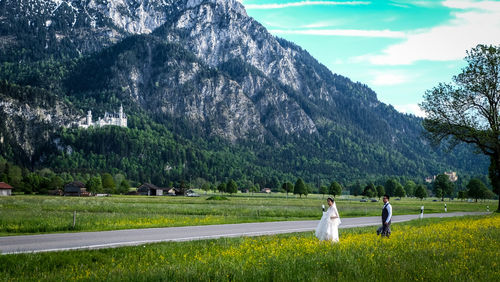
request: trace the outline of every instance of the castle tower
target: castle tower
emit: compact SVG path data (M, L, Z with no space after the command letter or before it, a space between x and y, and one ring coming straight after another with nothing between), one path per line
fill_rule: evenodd
M123 118L123 107L121 103L119 110L119 117L121 121Z
M127 127L127 118L125 114L124 113L122 104L120 105L119 114L119 126L123 127Z
M87 126L91 126L92 124L92 114L90 110L87 112L87 118L86 123L87 121Z

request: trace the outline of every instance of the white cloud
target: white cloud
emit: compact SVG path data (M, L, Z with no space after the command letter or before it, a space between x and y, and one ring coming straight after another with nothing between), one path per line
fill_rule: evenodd
M344 20L340 20L337 19L333 20L328 20L315 22L301 26L301 28L306 28L310 29L317 28L322 28L336 26L341 25L345 25L346 23L346 21Z
M474 47L478 44L491 44L496 45L500 44L500 2L486 1L479 2L471 1L444 1L443 6L453 9L461 9L451 14L455 17L447 23L430 29L407 34L407 38L404 42L390 46L383 51L382 54L361 56L360 59L367 60L373 64L380 65L408 65L420 60L437 61L443 61L460 60L465 57L465 51Z
M384 19L383 18L383 22L387 22L389 23L394 22L400 18L399 16L390 16L392 17L388 17Z
M479 1L463 0L447 0L442 3L443 6L451 8L460 9L481 9L483 10L498 9L498 2L496 1L483 1L477 2Z
M394 105L394 108L398 111L404 113L412 114L419 117L426 117L426 113L423 111L422 111L418 105L419 104L403 104L401 105Z
M264 20L260 22L265 25L268 28L272 28L285 29L290 27L289 24L287 24L277 21L272 21Z
M343 59L339 58L338 58L333 61L333 65L341 65L345 63L345 61Z
M393 3L388 4L390 5L401 8L410 8L410 6L405 4Z
M440 6L442 2L438 1L431 1L427 0L423 1L410 0L406 0L404 1L391 1L391 5L404 8L411 8L411 6L429 7Z
M279 34L284 35L292 34L307 35L330 36L340 36L363 37L371 37L394 38L404 38L405 34L402 32L387 30L360 30L338 29L306 29L302 30L290 29L273 29L269 30L272 34Z
M280 3L270 4L243 4L247 10L252 9L278 9L292 7L312 6L315 5L331 6L346 5L368 5L372 2L364 1L301 1L299 2Z
M371 82L371 84L378 86L389 86L394 85L403 84L409 81L410 81L410 77L407 75L399 73L395 73L382 72L375 74L374 78Z

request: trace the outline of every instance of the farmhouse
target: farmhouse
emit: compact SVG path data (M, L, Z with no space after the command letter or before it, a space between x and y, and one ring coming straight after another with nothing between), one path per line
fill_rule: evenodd
M4 182L0 182L0 196L10 196L12 191L13 187L8 184Z
M147 183L145 183L138 187L137 191L139 195L156 196L161 196L166 194L169 190L169 188L164 188L158 187L153 184Z
M174 188L170 188L167 192L167 195L171 196L175 196L179 194L180 193L179 189Z
M270 188L262 188L261 191L261 193L267 193L268 194L272 192Z
M90 193L86 191L85 185L82 182L76 181L69 183L64 186L64 196L88 196L91 194Z

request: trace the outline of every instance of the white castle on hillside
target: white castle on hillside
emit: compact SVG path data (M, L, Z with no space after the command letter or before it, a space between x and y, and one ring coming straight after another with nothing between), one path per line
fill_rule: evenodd
M456 172L452 171L448 172L445 171L444 174L445 176L446 174L451 182L456 182L458 180L458 176ZM435 175L427 177L425 179L426 184L427 183L431 183L435 181L437 176Z
M123 127L127 127L127 117L123 111L123 109L122 105L121 105L118 113L111 113L105 112L104 118L100 118L95 122L92 121L92 114L90 110L88 111L87 116L86 118L82 118L78 124L79 127L86 128L91 127L89 126L100 127L109 125L113 125Z

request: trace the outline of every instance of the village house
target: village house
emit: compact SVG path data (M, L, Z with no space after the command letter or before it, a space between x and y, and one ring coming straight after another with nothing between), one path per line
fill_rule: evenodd
M262 188L261 191L261 193L265 193L270 194L272 192L271 189L272 188Z
M162 196L167 194L170 189L171 188L164 188L158 187L153 184L147 183L145 183L138 187L137 191L139 195L156 196Z
M13 193L12 192L13 187L8 184L4 182L0 182L0 196L9 196Z
M90 196L90 193L86 191L85 185L82 182L76 181L69 183L64 186L64 196Z
M167 192L167 195L172 196L176 196L179 192L179 190L174 188L170 188Z

